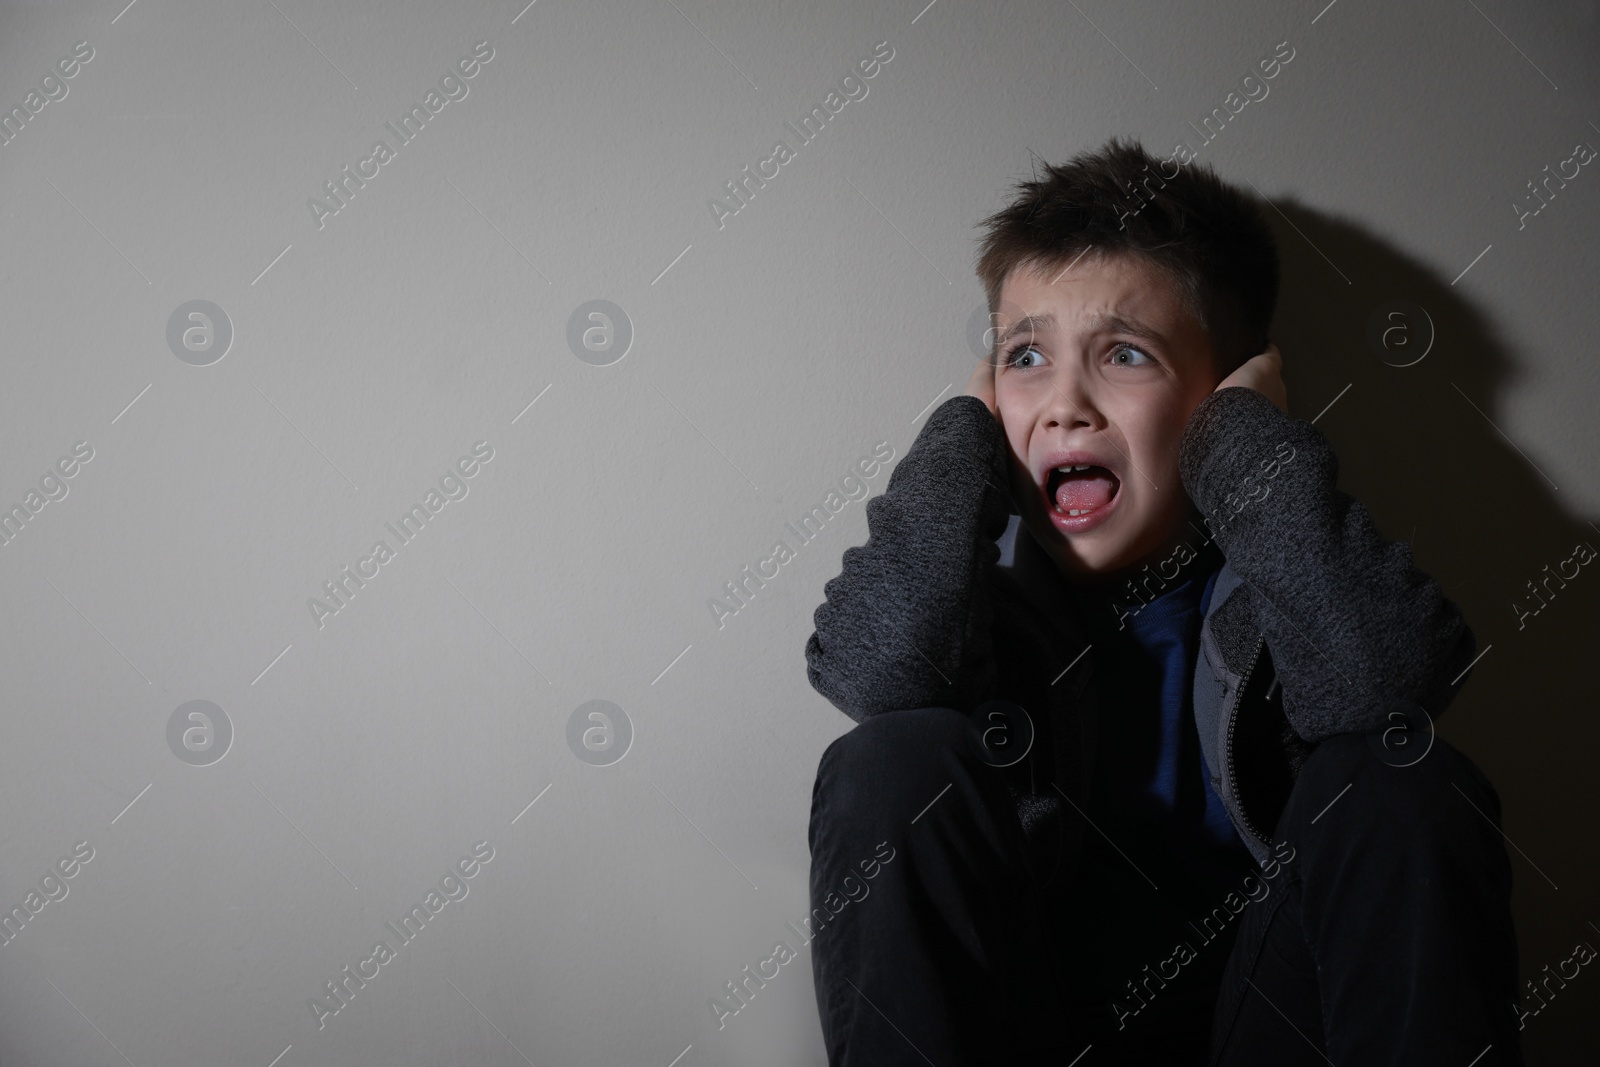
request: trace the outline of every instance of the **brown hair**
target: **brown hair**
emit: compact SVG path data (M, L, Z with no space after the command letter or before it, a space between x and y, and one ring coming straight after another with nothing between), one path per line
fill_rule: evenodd
M986 292L990 313L996 312L1004 278L1018 266L1048 270L1068 265L1080 255L1133 255L1161 271L1175 283L1185 307L1203 326L1224 375L1265 348L1280 285L1277 245L1256 197L1218 178L1210 166L1153 157L1136 142L1111 138L1100 150L1079 154L1063 165L1045 164L1043 177L1015 183L1016 196L1006 207L987 218L976 270Z

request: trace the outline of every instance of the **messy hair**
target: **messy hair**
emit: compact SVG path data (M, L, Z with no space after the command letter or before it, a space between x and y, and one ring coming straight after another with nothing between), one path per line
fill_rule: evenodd
M1157 159L1136 142L1111 138L1100 150L1081 153L1062 165L1044 164L1043 175L1016 183L1014 200L986 220L976 271L985 288L991 316L997 309L1003 281L1016 268L1056 270L1084 257L1129 255L1156 268L1173 281L1186 309L1203 327L1224 376L1264 348L1277 299L1280 270L1276 242L1256 197L1220 179L1208 165L1195 165L1192 154Z

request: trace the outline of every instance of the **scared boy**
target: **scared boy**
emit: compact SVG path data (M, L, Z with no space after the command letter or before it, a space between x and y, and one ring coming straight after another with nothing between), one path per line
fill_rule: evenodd
M1094 1063L1520 1064L1510 878L1494 788L1469 759L1431 731L1474 663L1475 640L1462 614L1400 543L1383 540L1363 506L1336 487L1337 459L1319 430L1288 415L1279 351L1267 339L1280 279L1275 241L1254 199L1197 165L1169 171L1135 144L1115 140L1019 186L1015 200L988 220L979 266L997 335L966 391L936 407L879 497L867 501L868 541L845 550L805 648L810 684L859 724L831 744L819 762L810 821L814 907L841 871L886 839L905 854L865 904L812 941L815 987L831 1065L1068 1063L1092 1046Z

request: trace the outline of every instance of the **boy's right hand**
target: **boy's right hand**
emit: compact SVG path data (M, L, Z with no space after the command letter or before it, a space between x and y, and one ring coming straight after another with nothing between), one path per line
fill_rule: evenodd
M970 378L965 395L976 396L983 400L992 415L998 419L996 404L994 379L996 370L992 354L979 358Z
M1281 411L1288 414L1286 388L1282 375L1282 363L1281 352L1276 344L1269 342L1263 352L1252 357L1219 382L1213 391L1218 391L1235 385L1252 389L1263 394Z
M990 416L977 415L970 404L939 403L929 412L909 450L896 464L885 488L865 501L868 536L864 543L844 548L839 573L823 585L824 602L813 611L814 630L806 642L807 678L814 690L858 723L880 712L929 706L974 707L997 692L997 662L991 634L995 611L991 570L1001 557L998 541L1007 529L1011 511L1004 490L1009 480L1007 443L994 409L994 366L984 357L973 370L967 393L981 398Z

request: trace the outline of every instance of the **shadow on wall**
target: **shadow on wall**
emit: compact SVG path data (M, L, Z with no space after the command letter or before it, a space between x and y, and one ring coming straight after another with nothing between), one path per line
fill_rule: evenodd
M1594 696L1595 605L1600 594L1600 562L1581 567L1576 545L1600 546L1592 516L1571 513L1571 500L1516 450L1530 451L1501 413L1503 392L1519 359L1460 288L1373 234L1284 198L1268 211L1280 245L1284 283L1272 336L1283 352L1292 415L1309 420L1351 386L1316 422L1339 456L1340 487L1366 505L1385 539L1410 541L1417 562L1463 610L1483 652L1466 684L1440 719L1437 731L1476 762L1499 792L1514 882L1514 904L1522 977L1543 981L1583 941L1600 948L1600 850L1600 807L1594 803L1593 763L1600 739ZM1528 1064L1577 1062L1600 1041L1600 978L1551 983L1542 1009L1523 983L1524 1047ZM1426 345L1427 322L1416 315L1392 318L1388 351L1368 342L1374 315L1396 300L1419 306L1433 325L1432 349L1414 364Z

